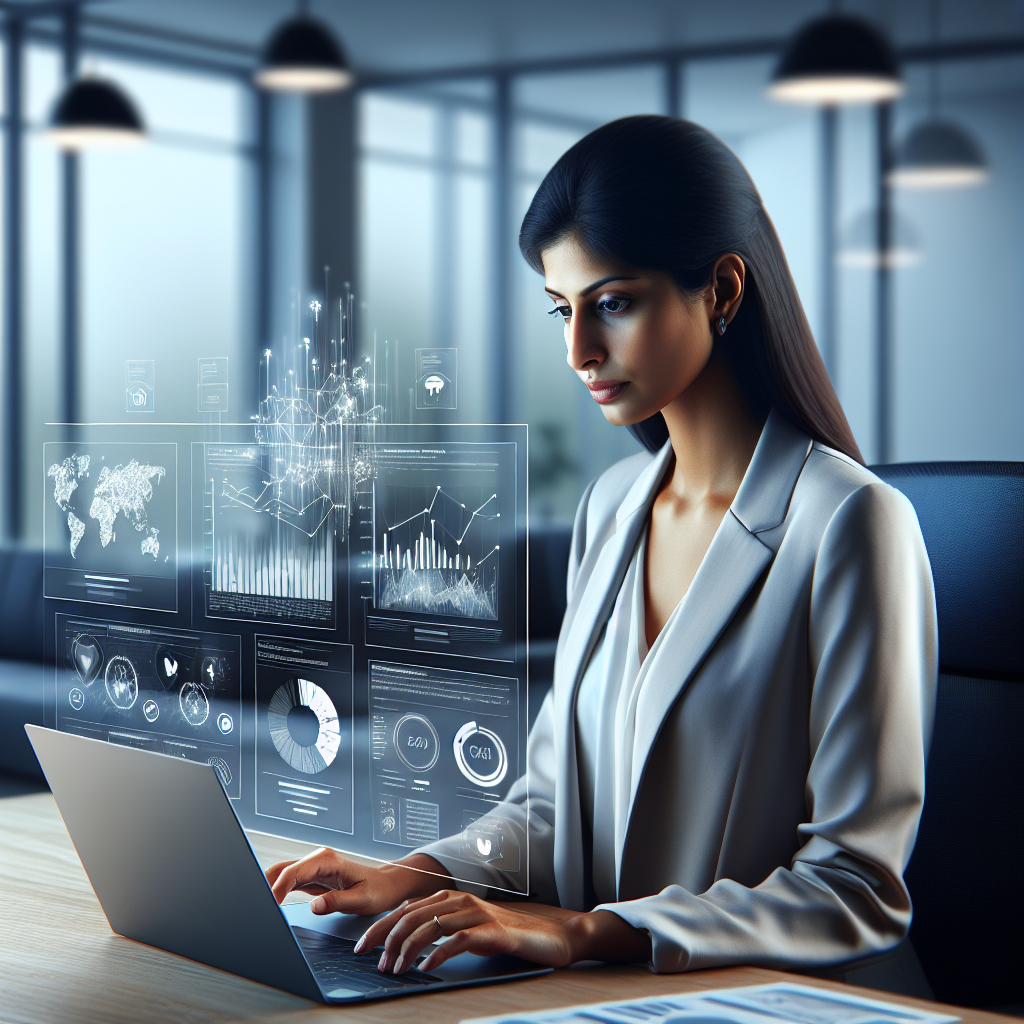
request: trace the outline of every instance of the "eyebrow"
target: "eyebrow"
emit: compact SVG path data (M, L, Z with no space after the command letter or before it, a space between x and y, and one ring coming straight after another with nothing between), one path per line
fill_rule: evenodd
M588 286L579 293L581 297L588 295L603 285L613 281L631 281L638 280L638 278L629 276L619 275L611 275L595 282ZM549 288L545 288L546 292L561 298L565 297L560 293Z

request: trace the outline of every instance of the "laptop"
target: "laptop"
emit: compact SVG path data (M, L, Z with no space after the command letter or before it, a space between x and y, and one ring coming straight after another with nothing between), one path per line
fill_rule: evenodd
M415 968L400 976L384 975L376 969L378 954L355 955L352 947L373 919L337 914L317 918L304 902L279 907L213 766L26 724L29 737L84 868L114 933L310 999L330 1003L349 1003L533 976L550 971L510 956L481 957L463 952L427 974Z

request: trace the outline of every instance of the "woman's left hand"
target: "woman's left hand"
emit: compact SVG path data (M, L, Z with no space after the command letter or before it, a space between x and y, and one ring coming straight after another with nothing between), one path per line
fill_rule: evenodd
M418 967L428 972L454 956L467 951L480 955L512 954L529 961L553 967L564 967L581 959L638 960L650 955L650 936L634 928L610 911L583 913L547 906L488 902L463 891L443 890L429 897L403 905L370 927L357 944L355 952L371 951L383 942L384 950L378 966L380 970L401 973L412 967L423 948L443 936L449 936Z

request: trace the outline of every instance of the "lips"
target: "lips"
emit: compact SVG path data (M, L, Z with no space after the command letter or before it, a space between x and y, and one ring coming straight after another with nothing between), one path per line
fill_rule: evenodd
M608 381L585 381L586 385L590 392L593 399L600 404L605 404L617 398L628 384L628 381L606 380Z

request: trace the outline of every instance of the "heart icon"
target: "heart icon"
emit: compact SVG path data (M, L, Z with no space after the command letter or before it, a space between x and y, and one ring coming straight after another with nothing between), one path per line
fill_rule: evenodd
M95 679L99 672L103 661L103 655L98 643L92 636L82 635L75 639L72 646L72 658L76 669L83 682L88 685Z
M159 648L155 656L155 667L157 675L165 689L173 685L178 677L180 668L178 659L172 651L166 648Z

